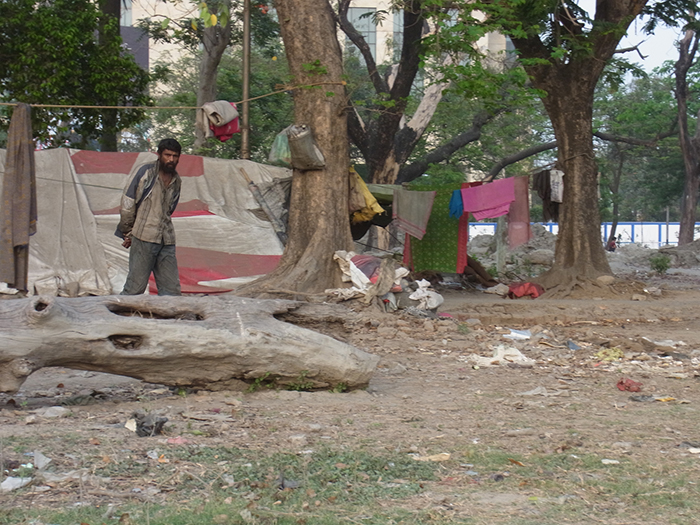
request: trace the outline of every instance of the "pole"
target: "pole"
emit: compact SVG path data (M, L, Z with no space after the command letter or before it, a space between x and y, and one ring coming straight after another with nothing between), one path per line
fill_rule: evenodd
M243 70L242 75L242 96L243 100L242 104L241 123L241 159L250 159L249 134L249 106L250 90L249 91L250 80L250 0L244 0L243 28L242 65Z

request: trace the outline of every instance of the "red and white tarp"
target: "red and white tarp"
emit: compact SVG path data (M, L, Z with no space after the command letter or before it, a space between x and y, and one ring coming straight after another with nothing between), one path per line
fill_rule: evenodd
M36 234L30 238L29 290L39 294L67 294L78 285L80 294L104 295L121 292L128 268L128 253L114 233L119 220L119 207L122 191L139 166L157 159L155 153L107 153L66 149L36 151L36 171L38 218ZM239 168L244 168L254 183L260 183L291 176L290 170L240 160L231 160L182 155L178 167L182 180L181 197L173 218L177 241L177 254L183 293L217 293L234 287L236 282L268 273L277 266L283 248L270 223L260 219L254 211L259 208ZM4 169L5 151L0 149L0 193ZM156 293L152 282L151 293Z

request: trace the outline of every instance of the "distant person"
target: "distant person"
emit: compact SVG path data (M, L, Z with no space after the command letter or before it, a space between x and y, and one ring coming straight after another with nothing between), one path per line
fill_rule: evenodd
M167 138L159 143L157 151L158 158L156 162L144 165L138 170L127 186L121 199L120 214L121 218L115 234L124 240L122 245L130 250L128 275L121 295L136 295L144 293L148 285L150 274L153 273L158 291L158 295L181 295L181 290L176 257L175 234L171 217L179 201L181 185L181 179L176 170L181 152L181 146L175 139Z
M615 252L617 246L616 237L612 235L609 239L605 249L611 252Z

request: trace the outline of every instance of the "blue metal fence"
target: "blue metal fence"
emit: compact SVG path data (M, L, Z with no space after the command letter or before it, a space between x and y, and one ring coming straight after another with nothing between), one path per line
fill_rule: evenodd
M619 222L616 229L616 235L622 235L618 245L634 243L646 246L650 248L657 248L667 245L677 245L680 222ZM486 223L478 222L469 224L469 237L484 234L493 235L496 230L496 223ZM601 242L607 241L613 223L608 222L601 224ZM558 231L558 223L531 223L541 225L555 235ZM695 239L699 238L700 222L695 227Z

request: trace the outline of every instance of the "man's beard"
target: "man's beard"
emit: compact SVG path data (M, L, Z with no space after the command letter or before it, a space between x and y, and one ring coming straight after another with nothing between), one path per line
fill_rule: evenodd
M162 164L162 168L163 172L170 175L174 175L176 171L177 163L173 162L169 162L171 163L164 163Z

